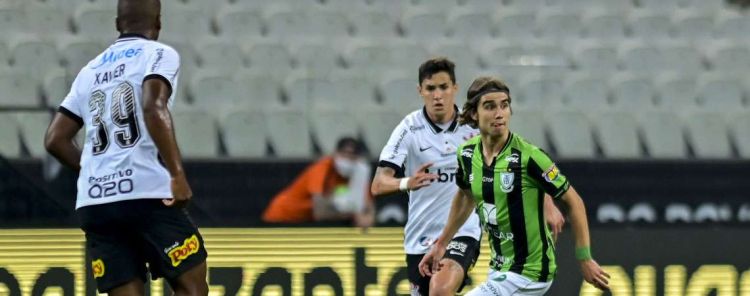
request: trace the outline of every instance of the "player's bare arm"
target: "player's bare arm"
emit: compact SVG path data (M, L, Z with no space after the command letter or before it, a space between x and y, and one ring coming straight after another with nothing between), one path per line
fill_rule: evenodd
M394 169L389 167L378 167L376 170L374 179L371 186L371 192L373 196L383 195L393 193L400 191L401 185L403 178L395 178L396 173ZM428 170L434 163L425 163L416 170L412 176L406 177L406 190L417 190L428 185L433 181L439 177L435 174L429 173Z
M545 194L544 203L544 214L546 222L550 225L553 235L554 240L556 243L558 235L562 230L565 223L565 219L564 216L556 206L552 199L551 195Z
M589 283L602 290L609 290L608 281L610 277L591 256L590 249L590 239L586 213L585 206L580 196L572 186L561 196L570 208L570 220L573 230L575 238L576 256L579 260L584 280Z
M143 83L144 119L149 133L157 147L159 152L171 176L172 199L165 199L164 203L169 206L185 207L192 197L192 191L186 179L179 150L176 141L172 119L167 106L168 100L171 94L171 88L167 83L160 79L148 79Z
M460 189L456 194L453 200L446 225L443 230L440 236L433 245L429 252L424 256L419 265L419 271L424 276L431 276L439 270L439 261L443 256L448 244L453 238L459 229L466 221L476 207L475 202L471 196L470 190Z
M62 113L58 112L53 119L45 135L45 147L47 151L64 165L78 171L80 170L80 165L81 151L74 139L76 135L81 128L81 124L73 119Z

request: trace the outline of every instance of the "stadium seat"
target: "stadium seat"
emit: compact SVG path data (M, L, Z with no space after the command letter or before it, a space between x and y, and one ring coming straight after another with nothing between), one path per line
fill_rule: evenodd
M263 23L260 13L256 11L243 9L241 5L228 5L230 6L225 6L217 13L216 22L219 34L223 37L235 39L258 38L262 36L263 28Z
M176 139L179 145L182 156L186 158L214 158L219 156L219 146L216 123L214 115L206 111L192 110L194 111L178 111L172 112L172 117L174 122Z
M30 75L35 81L40 80L47 71L61 68L60 61L57 51L53 43L33 38L22 38L11 41L11 52L13 64L16 71Z
M348 36L351 30L348 20L346 16L346 12L342 12L337 10L326 10L323 9L319 10L308 10L307 13L309 21L305 27L305 37L310 37L318 39L321 38L344 38Z
M606 40L619 41L625 38L626 22L621 12L607 12L603 13L585 13L583 34L586 38L599 41Z
M377 38L390 37L396 37L396 22L386 13L378 11L358 11L351 13L347 13L348 18L353 28L353 35L357 37L373 37Z
M612 159L632 159L641 157L641 145L639 141L637 122L631 113L623 112L599 112L593 119L596 134L602 150L603 156Z
M241 94L244 94L243 100L250 110L264 110L270 107L281 105L281 87L279 82L272 77L265 75L262 71L242 70L235 75L234 76L234 81L239 86Z
M690 75L670 73L659 75L656 80L656 88L657 94L656 98L657 104L661 109L666 110L694 109L697 105L697 81L695 77Z
M222 139L229 157L261 158L266 155L267 141L266 142L268 128L266 124L265 116L263 112L259 110L254 110L250 111L235 111L223 116L220 123L222 132Z
M0 141L0 156L4 157L15 158L19 157L21 153L20 139L19 137L17 120L15 114L10 112L0 112L0 137L5 140Z
M488 0L459 0L458 3L467 9L477 11L493 11L505 6L502 1Z
M331 81L335 96L330 100L315 102L316 106L323 105L322 107L330 107L330 105L339 106L347 110L358 110L362 106L371 106L376 104L375 97L375 87L371 81L360 76L344 74L338 77L334 76Z
M673 27L673 32L675 32L675 37L685 40L706 40L712 38L714 25L713 14L706 14L705 12L697 11L679 11L673 15L672 21Z
M16 113L21 138L31 156L35 158L44 158L47 154L44 144L44 140L47 128L52 118L50 113L46 111L41 111L37 112L22 112Z
M308 110L312 106L314 101L322 100L320 101L328 100L335 96L334 90L330 81L322 77L311 76L304 73L292 73L284 82L284 91L286 99L287 99L285 105L293 108L297 108L303 110Z
M525 57L515 62L515 63L528 66L537 72L542 73L547 76L557 77L557 78L565 76L570 72L571 62L567 52L557 43L545 42L529 42L524 46L525 50Z
M641 9L653 11L663 12L670 13L680 8L680 2L684 0L635 0L635 1Z
M609 75L609 74L617 71L618 65L618 57L617 48L609 44L596 41L591 41L589 42L581 42L578 47L574 47L574 63L577 70L592 73Z
M729 13L720 13L715 23L714 33L715 37L739 40L746 40L750 39L750 16L733 11Z
M381 97L383 106L397 110L415 110L421 107L424 103L417 89L418 86L417 79L405 77L392 77L381 82L378 89Z
M444 12L437 10L413 9L407 11L402 15L401 24L405 37L409 38L411 40L418 40L425 41L443 38L447 36L447 32L448 26Z
M76 9L74 21L77 35L78 36L99 42L111 43L117 38L118 34L115 28L115 21L116 13L113 11L102 6L89 3L90 4L83 5Z
M558 158L566 159L591 158L595 157L596 151L594 139L593 139L589 120L584 112L576 111L561 111L546 116L546 123L553 143L557 153L556 154Z
M21 10L15 7L11 6L0 6L0 35L5 36L10 36L14 34L18 34L21 30L23 26L22 22L23 18L23 14Z
M612 107L618 110L636 111L651 110L654 106L654 100L655 92L651 78L641 76L630 73L619 73L614 75L610 78L611 102Z
M726 1L722 0L680 0L681 4L686 8L705 12L711 14L721 10L725 7Z
M566 109L585 110L600 110L608 108L608 89L607 82L599 76L590 75L577 73L566 78L565 86L563 90L562 105L558 107Z
M685 113L685 119L684 119L688 140L692 146L695 157L705 159L710 159L719 158L724 159L732 157L732 152L727 129L725 122L724 113L700 111Z
M537 11L542 8L546 6L548 1L544 0L511 0L507 3L507 7L511 9L518 10L533 12Z
M249 101L241 91L238 83L234 81L231 75L217 71L206 70L197 72L193 77L188 87L194 101L194 105L203 107L207 110L214 111L221 111L227 109L233 108L239 105L247 105Z
M265 23L267 27L269 36L281 39L286 39L300 37L342 37L348 35L348 22L343 14L333 10L302 10L287 8L270 11L264 14Z
M363 0L327 0L323 3L327 9L336 10L346 13L354 13L368 10L369 8L367 4L367 1Z
M534 11L510 9L502 8L495 13L495 20L496 36L509 39L519 39L524 40L534 38L536 30L535 31L536 21L536 14ZM522 2L535 2L533 1L526 0Z
M197 46L197 52L200 53L199 56L201 68L211 70L220 71L230 75L240 70L244 65L244 55L240 47L235 43L222 40L212 39L208 39L206 40L202 40Z
M320 148L322 154L329 154L334 152L337 140L344 136L348 136L358 138L358 129L355 115L351 112L347 110L320 108L316 108L311 110L308 117L313 137Z
M69 34L71 31L69 22L66 14L62 13L57 9L50 5L42 5L39 3L29 3L24 7L25 21L26 21L23 27L23 31L45 40L54 41L59 37ZM110 30L114 29L114 23L110 21L109 28Z
M643 140L648 153L651 158L660 159L685 159L688 155L684 134L682 128L682 120L672 111L652 111L640 113L638 119Z
M4 68L9 67L10 53L8 48L4 41L0 41L0 68Z
M570 12L562 10L552 9L541 11L537 17L537 29L539 33L539 37L548 40L563 40L576 39L581 37L582 28L581 17L577 12Z
M313 154L312 143L309 131L309 124L306 115L303 110L286 108L272 108L265 113L266 125L272 128L273 132L269 132L269 137L275 152L275 156L285 158L310 158Z
M652 44L635 42L636 43L622 43L618 55L620 63L622 69L642 75L655 75L664 69L664 60L658 47Z
M707 54L709 58L709 62L713 71L721 73L745 73L750 67L750 47L743 43L732 41L718 41L720 42L715 42L708 47Z
M639 10L631 13L628 19L629 26L632 37L647 40L662 40L670 37L671 27L671 23L669 15L666 13L660 13L649 10Z
M481 11L461 9L452 10L448 16L448 31L451 39L466 40L474 41L473 40L491 39L494 35L494 23L491 13L490 15L491 10L485 11Z
M672 71L678 73L700 73L706 70L703 64L703 58L700 52L688 43L678 42L680 43L665 43L660 45L659 48L663 61L664 71Z
M542 75L531 75L523 78L520 85L517 89L521 91L514 91L511 85L511 91L513 99L512 105L514 110L525 109L540 109L544 110L548 105L560 105L563 87L564 85L562 80L555 77L549 77Z
M295 61L296 72L303 72L316 77L328 77L336 70L342 67L338 52L329 44L325 42L311 42L299 44L293 50L293 54Z
M741 83L731 76L718 75L713 73L698 76L698 103L704 110L725 111L734 111L743 109L743 88Z
M38 92L36 80L25 74L22 74L14 68L13 72L4 73L0 73L0 100L0 106L5 107L40 107L40 97Z
M47 106L54 108L58 107L68 93L71 87L73 76L69 76L62 69L57 71L51 71L44 76L44 80L42 86L43 93Z
M494 44L490 43L487 44L486 48L481 54L482 61L486 68L507 70L511 66L518 65L518 61L524 57L527 53L523 46L515 42L499 42Z
M172 39L185 41L186 40L193 41L208 36L213 35L210 24L209 16L196 8L188 7L185 5L178 5L170 9L165 9L162 14L162 30L159 36L164 36Z
M71 38L61 43L59 50L67 72L70 75L74 77L78 74L81 69L106 49L102 44L90 39L75 38Z
M728 119L729 132L735 144L740 158L746 159L750 159L750 133L747 132L750 131L750 114L747 110L733 115Z
M511 116L510 130L515 134L520 136L528 141L532 144L546 151L550 151L548 142L545 133L545 119L547 114L539 110L531 109L515 109L514 107L512 118Z
M266 74L279 80L283 79L288 75L292 68L292 60L291 55L286 47L282 43L266 42L258 42L245 49L246 50L250 68L264 71Z
M194 9L197 9L202 12L203 15L212 16L216 15L218 10L223 7L222 2L227 3L232 2L227 0L183 0L186 5Z
M390 109L370 107L361 111L367 116L357 116L359 126L362 131L362 138L370 153L373 158L377 157L387 142L394 128L400 123L404 116Z
M418 7L422 6L431 7L438 7L455 8L458 4L457 0L410 0L411 4Z

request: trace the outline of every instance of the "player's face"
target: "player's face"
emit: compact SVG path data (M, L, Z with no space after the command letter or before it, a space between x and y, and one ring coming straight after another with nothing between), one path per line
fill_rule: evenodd
M455 95L458 86L451 81L450 76L447 72L439 72L426 79L424 79L418 89L424 101L424 104L428 113L437 117L442 117L454 111Z
M508 127L511 115L510 108L510 100L507 94L502 92L495 92L486 94L480 98L477 108L476 118L480 131L483 135L496 136L502 136L508 133Z

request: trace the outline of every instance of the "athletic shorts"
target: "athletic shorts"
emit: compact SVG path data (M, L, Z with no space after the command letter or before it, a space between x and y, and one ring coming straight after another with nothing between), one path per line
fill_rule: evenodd
M203 239L185 209L168 207L163 204L161 199L139 199L82 207L77 210L82 229L85 233L88 258L99 291L103 293L138 278L146 283L148 271L153 279L163 277L169 280L175 279L193 267L205 262L207 255Z
M490 270L487 281L468 292L465 296L500 296L504 295L525 296L540 296L547 292L551 286L552 282L535 282L519 274L511 272L502 272L494 270Z
M472 268L476 262L480 251L480 245L479 241L471 237L465 236L460 237L455 237L447 246L444 258L452 259L461 265L464 271L464 279L458 291L460 292L464 286L468 284L468 273ZM425 296L429 295L429 289L430 277L423 277L419 272L418 266L425 254L406 254L408 276L411 286L411 295L421 295Z

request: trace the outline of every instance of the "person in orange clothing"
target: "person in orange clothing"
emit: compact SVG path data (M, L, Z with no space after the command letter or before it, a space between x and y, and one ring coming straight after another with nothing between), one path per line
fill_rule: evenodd
M262 218L265 223L288 223L292 224L322 221L345 221L350 220L355 225L361 227L370 227L374 222L374 207L369 193L370 167L365 156L365 150L360 141L350 137L344 137L339 140L336 146L336 151L331 155L323 157L309 166L287 187L275 196L265 211Z

